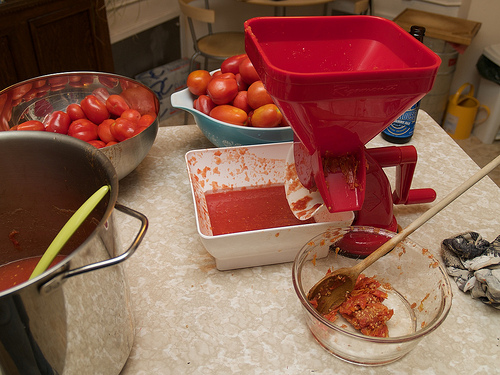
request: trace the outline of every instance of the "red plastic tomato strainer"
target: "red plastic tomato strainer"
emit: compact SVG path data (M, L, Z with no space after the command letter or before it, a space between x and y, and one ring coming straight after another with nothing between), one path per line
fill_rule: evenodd
M309 189L317 188L330 212L357 211L355 224L375 226L395 230L397 226L392 210L393 203L420 203L434 200L435 194L432 189L409 190L416 162L416 151L413 146L395 147L370 151L364 145L431 90L441 61L437 55L392 21L371 16L314 17L268 17L254 18L245 22L246 51L265 86L294 131L294 154L297 173L302 184ZM390 185L381 167L397 166L396 192L391 193Z

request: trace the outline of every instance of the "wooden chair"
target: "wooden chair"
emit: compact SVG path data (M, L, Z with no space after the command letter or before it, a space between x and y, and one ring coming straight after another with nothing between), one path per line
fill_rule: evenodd
M205 69L208 69L208 59L223 60L234 55L245 53L244 36L244 32L219 32L213 33L212 26L215 22L215 11L209 8L208 0L205 0L205 8L195 7L189 4L194 0L178 0L179 5L182 13L186 16L193 42L193 46L195 51L190 60L190 71L193 70L195 61L198 56L203 56L205 60L204 65ZM197 38L193 21L199 21L207 24L208 34L201 37Z

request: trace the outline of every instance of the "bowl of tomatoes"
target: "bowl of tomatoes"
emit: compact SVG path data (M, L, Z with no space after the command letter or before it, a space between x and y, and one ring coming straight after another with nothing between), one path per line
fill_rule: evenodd
M176 92L171 97L171 103L173 107L185 110L193 115L196 123L205 136L217 147L228 147L248 145L287 142L293 140L293 131L267 91L247 56L244 54L230 57L223 62L220 69L210 72L203 70L196 70L190 73L187 79L187 88Z
M115 169L119 179L125 177L139 165L152 147L158 131L158 124L159 101L155 93L146 86L132 79L114 74L95 72L65 72L41 76L18 83L0 91L0 137L2 131L42 131L63 134L85 141L97 148L109 158Z

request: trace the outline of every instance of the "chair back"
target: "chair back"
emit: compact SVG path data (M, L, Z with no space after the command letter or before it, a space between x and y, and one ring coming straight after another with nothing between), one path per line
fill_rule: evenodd
M188 23L193 41L195 50L199 51L198 50L197 43L197 38L194 25L193 20L205 23L207 23L208 29L208 34L212 34L212 25L215 21L215 11L210 9L209 10L208 0L205 0L205 8L201 8L190 5L193 0L178 0L179 6L181 11L187 18Z
M181 12L187 17L197 21L212 24L215 22L215 11L211 9L208 9L208 1L205 2L207 8L201 8L190 5L193 0L178 0Z

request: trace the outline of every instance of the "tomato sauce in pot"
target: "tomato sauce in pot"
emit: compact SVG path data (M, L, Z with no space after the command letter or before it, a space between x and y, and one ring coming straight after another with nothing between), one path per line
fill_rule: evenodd
M28 280L36 266L41 258L41 256L37 256L14 261L0 266L0 292L11 288L24 282ZM50 265L49 268L57 264L65 258L65 255L58 255Z

